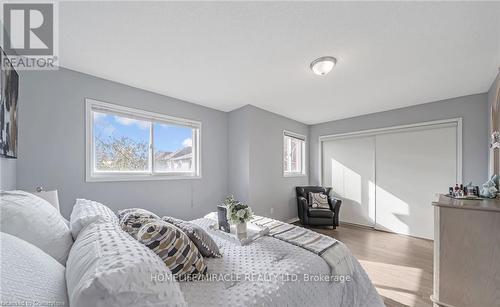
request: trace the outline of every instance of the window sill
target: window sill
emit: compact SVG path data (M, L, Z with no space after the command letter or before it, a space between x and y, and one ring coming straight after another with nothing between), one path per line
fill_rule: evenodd
M287 174L286 173L282 175L284 176L282 177L286 178L301 177L307 177L307 174L295 173L293 173Z
M156 175L131 175L121 174L119 175L92 175L86 177L86 182L109 182L132 181L148 181L169 180L179 180L202 179L201 175L160 175L162 174Z

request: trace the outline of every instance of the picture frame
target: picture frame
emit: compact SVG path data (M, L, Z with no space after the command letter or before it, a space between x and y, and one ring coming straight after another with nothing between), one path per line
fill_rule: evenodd
M16 159L18 155L18 112L19 80L19 76L15 69L12 66L4 50L0 47L0 75L0 157Z
M227 218L227 207L223 205L219 205L217 206L218 218L218 226L219 230L221 230L225 232L230 233L230 225Z

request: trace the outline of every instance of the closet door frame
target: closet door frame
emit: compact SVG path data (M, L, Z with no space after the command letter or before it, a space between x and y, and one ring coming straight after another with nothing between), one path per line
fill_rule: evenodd
M462 123L462 117L446 119L441 120L422 122L412 124L392 126L381 128L357 131L353 132L325 135L319 136L319 163L320 185L323 185L323 143L327 141L350 138L373 136L390 133L425 129L426 127L433 128L443 126L455 125L456 129L456 155L457 159L456 172L457 176L456 183L460 183L463 182L462 173L462 164L463 146L462 137L463 132ZM377 170L375 168L375 176Z

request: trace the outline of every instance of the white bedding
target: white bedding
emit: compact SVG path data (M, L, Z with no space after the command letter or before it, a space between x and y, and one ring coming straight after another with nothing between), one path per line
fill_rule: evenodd
M355 258L349 253L353 266L353 273L349 281L342 282L312 281L312 278L325 278L330 277L330 267L320 256L301 248L271 237L263 237L246 246L237 245L214 234L213 238L219 246L223 256L222 258L206 258L209 277L212 281L180 282L181 289L189 306L313 306L317 307L326 306L365 306L369 307L384 306L382 301L365 272ZM210 233L209 225L214 223L213 220L205 219L192 220Z
M65 280L65 267L55 259L34 245L10 234L0 232L0 306L68 306L67 291Z

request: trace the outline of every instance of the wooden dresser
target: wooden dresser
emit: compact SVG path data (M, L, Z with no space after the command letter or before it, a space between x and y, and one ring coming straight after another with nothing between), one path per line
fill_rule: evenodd
M500 199L488 200L458 200L441 195L438 201L433 203L435 215L434 266L434 293L431 298L436 306L455 307L487 307L500 306Z

